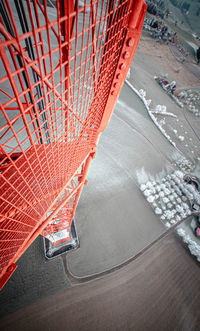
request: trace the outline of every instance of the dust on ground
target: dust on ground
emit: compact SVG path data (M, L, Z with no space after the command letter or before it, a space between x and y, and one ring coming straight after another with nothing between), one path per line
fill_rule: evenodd
M172 53L168 45L166 44L161 44L145 37L146 38L141 38L137 51L138 52L145 54L150 55L149 60L149 67L151 64L151 58L152 58L159 63L158 64L162 66L166 71L169 74L174 77L174 79L184 86L195 86L200 85L200 80L199 80L189 71L184 67L184 63L180 63L175 57Z

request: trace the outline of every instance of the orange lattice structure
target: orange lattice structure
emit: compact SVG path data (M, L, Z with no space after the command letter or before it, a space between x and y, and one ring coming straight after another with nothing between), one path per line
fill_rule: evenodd
M143 0L86 0L81 2L77 0L58 0L55 6L46 0L6 1L0 3L1 16L0 21L0 38L1 74L0 83L1 105L1 117L0 134L1 140L0 163L0 275L2 288L16 267L15 263L39 234L49 238L59 231L69 230L91 161L94 157L99 136L108 123L128 71L139 40L147 6Z

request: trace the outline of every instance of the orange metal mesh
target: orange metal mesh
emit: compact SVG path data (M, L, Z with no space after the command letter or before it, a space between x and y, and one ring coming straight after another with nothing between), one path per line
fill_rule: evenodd
M92 153L94 153L98 137L109 117L124 80L139 38L146 8L143 1L117 0L105 1L94 0L86 1L57 1L56 7L51 7L47 1L31 0L23 1L22 7L17 5L18 1L5 1L1 8L0 33L1 79L0 77L1 112L0 139L1 143L0 158L0 277L6 271L7 267L17 260L38 234L43 231L43 235L56 231L56 227L52 223L61 208L60 214L66 212L60 227L70 225L86 175ZM129 33L135 41L129 45L131 56L119 64ZM122 70L118 76L118 89L113 91L113 83L118 70ZM44 228L51 220L51 224ZM131 28L128 28L131 19ZM137 15L133 14L134 9ZM24 22L24 12L26 17Z

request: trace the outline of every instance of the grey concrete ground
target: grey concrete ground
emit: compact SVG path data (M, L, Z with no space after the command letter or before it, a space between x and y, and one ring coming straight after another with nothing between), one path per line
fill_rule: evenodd
M1 321L0 330L122 330L199 330L199 267L174 235L170 236L154 246L142 256L124 268L102 278L86 284L72 287L66 275L62 258L47 263L44 259L41 238L37 240L22 257L19 262L19 267L0 295L1 311L2 316L23 308L14 314L9 316ZM68 270L77 278L103 271L123 262L136 254L166 230L141 194L137 185L137 171L144 167L150 174L155 174L166 167L170 170L172 156L175 150L156 128L138 98L125 85L109 126L101 137L96 158L91 167L88 177L89 182L82 195L77 209L76 218L81 247L76 251L67 255ZM166 72L153 57L138 51L135 58L133 75L130 79L138 89L144 88L154 104L164 104L184 121L184 117L179 107L160 88L153 79L153 74ZM183 145L182 151L187 152Z
M144 167L146 171L154 175L166 167L171 165L169 161L174 149L155 127L139 98L125 85L121 94L109 126L101 137L98 148L97 156L92 165L88 177L88 185L83 192L76 213L76 219L78 231L80 238L80 249L66 256L69 270L74 276L81 277L109 269L138 253L143 248L163 232L164 228L155 215L149 205L143 198L137 184L137 172Z
M111 331L126 330L145 331L149 330L158 331L176 331L180 330L191 331L195 331L199 330L200 317L199 310L200 294L200 282L199 284L200 270L198 264L191 257L174 235L172 234L154 246L136 260L125 267L113 273L102 278L88 283L75 286L65 291L61 291L47 298L33 304L1 320L0 330L5 331L13 330L28 331L47 331L66 330L75 331L80 330L95 331L102 331L107 330Z
M33 244L28 249L20 259L17 264L18 268L0 293L0 317L4 316L28 305L40 299L55 293L60 290L64 290L70 286L70 282L66 278L62 261L60 257L51 261L45 261L43 250L43 239L39 236Z
M88 176L89 183L85 188L77 208L76 221L80 242L80 248L67 256L68 270L74 275L80 277L104 271L122 263L136 254L165 231L164 227L160 222L149 205L143 198L137 184L136 172L144 166L150 173L155 174L163 169L168 161L166 157L174 150L166 140L154 126L139 98L125 85L109 126L101 138L96 158L93 163ZM0 295L1 305L1 314L6 314L69 286L69 282L65 274L61 257L46 263L44 258L41 238L39 238L20 259L18 268ZM146 137L152 141L154 146L139 132L145 133ZM163 155L160 151L161 143Z
M195 116L186 109L180 108L170 96L164 92L164 91L153 78L155 76L163 76L164 74L168 74L167 78L169 81L176 80L178 89L191 84L196 88L200 88L200 75L198 75L198 79L194 76L192 77L192 72L186 72L185 77L182 68L180 73L173 70L179 66L178 61L167 53L165 54L162 53L163 49L160 49L160 56L164 59L161 61L166 62L165 66L161 65L159 60L158 53L159 49L158 44L154 45L158 49L155 56L146 53L148 42L146 41L138 48L131 66L131 75L129 79L132 85L138 89L144 89L146 92L146 98L153 100L150 106L153 110L156 105L164 105L167 107L167 111L172 113L178 117L175 119L170 117L158 115L158 119L162 119L165 117L165 124L163 127L168 134L176 144L182 155L189 159L191 159L195 166L197 165L198 161L197 159L200 155L200 150L199 146L200 138L200 133L199 129L200 125L200 118ZM180 141L179 136L183 136L185 141ZM177 129L177 135L174 134L173 129ZM149 43L152 48L152 42L150 39ZM187 84L187 77L191 82ZM195 153L191 153L192 149Z
M141 194L137 185L137 171L144 167L150 174L155 174L167 166L169 170L174 149L158 130L152 122L139 98L125 84L109 126L101 137L96 158L93 162L88 177L89 182L83 192L77 210L76 219L80 240L80 248L76 251L67 255L67 263L69 271L75 276L81 277L104 271L123 262L136 254L143 248L165 231L163 226ZM43 256L41 240L39 238L20 259L19 267L0 295L2 315L10 313L38 300L47 297L51 294L69 287L70 283L65 273L62 258L46 263ZM155 61L154 66L148 67L149 56L136 54L135 63L136 74L133 70L131 81L137 79L136 87L145 89L149 93L154 93L148 97L155 97L154 104L165 104L179 116L183 116L180 109L160 88L152 78L158 66ZM159 67L160 72L164 69Z
M199 79L200 75L200 67L193 63L185 63L184 66L189 70Z

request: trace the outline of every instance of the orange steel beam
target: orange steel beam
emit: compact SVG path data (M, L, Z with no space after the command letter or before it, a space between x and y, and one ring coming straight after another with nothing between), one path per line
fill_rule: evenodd
M99 128L99 132L103 132L109 122L116 103L117 101L130 66L136 50L137 46L139 42L142 29L147 7L146 3L142 1L134 1L133 6L132 12L130 17L124 44L116 71L115 75L111 89L111 93L109 95L103 117Z
M1 194L0 247L2 254L0 261L0 288L4 285L16 268L15 263L35 239L38 235L63 229L66 224L71 224L81 193L83 185L87 183L86 178L90 164L95 155L99 137L107 125L122 87L137 46L140 36L147 6L143 0L119 0L116 5L116 0L107 1L93 0L89 3L85 1L82 9L78 5L78 1L57 1L57 19L51 23L48 18L46 0L41 4L39 0L27 0L27 12L33 29L20 35L8 0L4 0L7 7L7 14L10 18L10 33L1 17L0 22L0 31L6 40L0 40L0 54L6 70L7 75L0 79L0 84L10 84L14 96L0 88L7 99L0 107L6 123L0 129L0 138L4 140L1 146L0 162L3 170L0 176L2 187ZM27 47L22 46L22 42L31 37L35 40L33 46L38 56L34 60L30 58ZM13 254L9 253L9 248L3 246L6 242L17 247ZM22 118L24 126L15 133L14 126ZM80 32L78 23L79 15L83 15L83 24ZM8 112L13 110L20 109L13 118L9 118ZM30 69L39 79L35 82L31 82ZM19 134L25 130L27 135L24 141L20 141ZM23 67L18 66L14 56L20 56ZM46 30L48 51L44 47L44 32ZM59 54L58 64L54 65L53 59L55 53ZM29 83L28 89L23 84L22 73ZM37 106L38 102L43 102L44 110L40 111ZM35 90L40 83L42 94L38 95ZM48 126L49 136L44 138L45 125ZM20 92L14 77L18 77L21 88ZM86 13L89 9L89 25L86 24ZM66 211L59 225L56 220ZM24 143L28 141L30 146L26 149L22 148ZM57 42L54 47L51 43L51 35ZM41 117L44 112L47 119L41 123ZM40 14L44 17L45 25L40 22ZM34 27L33 11L34 10L37 23ZM10 144L15 138L17 147ZM8 59L6 46L11 55ZM55 77L57 73L60 77L58 82ZM14 68L10 65L11 57ZM32 102L28 99L31 94ZM34 130L29 130L32 125ZM47 63L50 67L50 73L48 68Z
M108 124L112 114L114 107L119 95L131 63L136 49L139 41L144 19L146 13L147 5L143 2L139 1L135 1L131 16L130 17L127 31L126 40L127 40L121 52L122 62L118 65L119 70L116 70L115 77L121 75L121 83L119 86L119 80L113 84L115 90L111 91L111 99L108 98L107 104L104 113L96 140L99 141L99 136ZM78 191L71 220L71 222L74 217L76 209L83 187L82 185ZM96 41L94 35L94 28L93 30L92 36L93 42L93 52L96 53ZM95 156L96 151L91 158L88 166L86 166L85 173L85 177L86 177L91 161ZM95 19L94 14L94 4L92 0L92 23L94 24ZM93 68L95 75L96 73L96 63ZM115 99L115 104L113 101L113 96ZM60 227L56 223L56 228ZM116 86L118 91L116 93Z
M86 178L89 167L90 164L93 158L94 157L89 155L86 162L86 168L84 174L83 179L78 185L70 194L70 195L65 198L60 204L57 208L55 208L51 215L43 221L39 228L33 233L23 248L23 249L20 250L19 255L21 256L23 253L37 237L38 235L39 233L40 235L45 228L47 224L52 221L53 217L59 212L62 207L64 207L68 200L72 197L74 193L80 189L85 183L85 178Z
M46 226L53 218L66 203L74 193L75 192L84 184L84 181L81 181L78 186L74 189L72 193L62 201L62 203L58 205L58 207L54 209L53 213L47 218L46 217L47 213L51 211L58 200L62 195L62 193L67 187L71 180L74 176L72 174L72 176L68 181L62 188L60 192L57 196L57 199L51 204L47 210L47 211L40 220L40 226L36 228L38 229L32 231L26 239L24 243L16 254L10 261L10 262L9 266L14 263L14 261L18 260L21 256L31 244L37 237L38 235L42 233ZM82 161L81 166L87 160L89 156L88 156ZM93 151L92 149L92 153L93 155Z
M68 110L70 110L77 119L81 122L80 118L74 113L72 108L68 105L66 100L63 99L56 89L54 89L53 85L49 80L47 77L43 77L36 65L34 63L25 52L24 49L20 49L17 43L12 37L6 30L2 24L0 22L0 30L7 40L10 40L12 45L13 45L18 53L23 56L24 59L27 63L41 79L42 80L38 82L44 82L47 86L48 87L55 92L55 95L64 103ZM0 49L3 53L4 52L3 45L4 47L4 42L0 39ZM5 52L3 57L2 55L2 59L6 58L5 57ZM4 65L6 68L6 64L4 61ZM12 80L12 75L10 77ZM1 45L2 43L2 47Z

